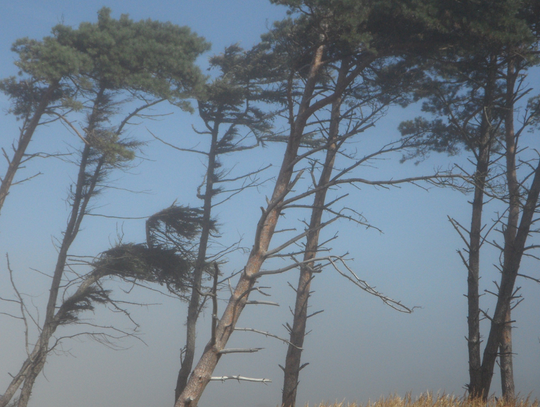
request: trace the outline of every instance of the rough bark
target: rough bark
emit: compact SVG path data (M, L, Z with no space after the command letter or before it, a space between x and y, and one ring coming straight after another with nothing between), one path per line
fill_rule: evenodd
M515 399L515 387L513 369L512 335L511 318L511 311L509 307L505 320L505 325L502 332L500 347L500 363L501 383L501 387L503 398L510 401Z
M58 82L51 83L43 96L41 100L28 123L22 128L16 148L5 175L2 179L0 187L0 212L11 187L13 184L14 177L20 166L28 146L38 125L42 117L50 103L54 92L59 86Z

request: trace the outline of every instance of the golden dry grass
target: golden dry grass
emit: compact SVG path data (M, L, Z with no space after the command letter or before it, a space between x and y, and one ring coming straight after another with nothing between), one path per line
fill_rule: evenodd
M479 399L475 400L471 400L467 398L459 397L453 395L425 393L414 399L409 395L404 397L394 396L379 399L378 401L361 404L353 403L318 404L312 407L540 407L539 400L530 400L530 398L520 399L509 401L501 399L491 398L487 402Z

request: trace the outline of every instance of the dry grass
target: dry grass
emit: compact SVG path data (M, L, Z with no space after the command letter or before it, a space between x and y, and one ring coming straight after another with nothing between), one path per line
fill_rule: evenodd
M509 401L501 399L491 398L487 402L479 399L475 400L471 400L467 398L459 397L452 395L440 394L434 395L431 393L425 393L414 399L409 395L404 397L392 396L386 398L382 398L377 401L363 404L351 403L321 404L312 407L540 407L539 400L530 400L530 398L520 399Z

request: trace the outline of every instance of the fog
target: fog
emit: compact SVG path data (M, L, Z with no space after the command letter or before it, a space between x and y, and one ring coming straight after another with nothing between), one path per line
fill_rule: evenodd
M450 216L466 224L470 221L469 197L453 190L406 185L400 188L350 188L343 204L361 212L376 229L338 221L323 231L325 239L339 235L330 245L338 255L347 253L356 274L378 290L414 309L412 314L398 313L327 268L312 283L311 312L325 310L309 320L303 360L310 364L301 371L298 404L340 401L363 402L394 394L419 394L426 391L464 394L468 376L466 329L466 270L456 252L464 245L446 218ZM135 287L127 294L112 280L109 287L123 300L140 304L128 306L131 318L138 324L137 337L122 338L108 347L84 337L65 341L50 358L34 389L30 406L49 407L68 406L87 407L94 406L137 407L172 405L184 335L187 304L151 290ZM212 50L199 60L204 68L208 57L234 42L249 48L273 22L285 16L285 10L264 0L238 1L121 1L85 2L21 0L0 5L1 78L17 74L10 43L19 37L43 38L57 22L75 26L84 21L96 21L96 10L105 5L112 9L114 19L127 12L133 20L150 18L188 26L212 43ZM96 255L118 240L137 242L144 240L144 218L174 203L200 205L195 194L205 168L199 157L178 152L152 140L144 126L172 143L181 139L191 146L198 142L191 126L199 124L196 116L165 108L169 116L133 129L130 136L150 141L134 169L112 176L120 187L146 192L134 195L116 189L103 194L94 208L97 213L142 218L129 220L88 216L71 252L80 255ZM31 161L18 177L43 172L39 177L13 188L0 215L0 252L8 254L15 281L35 315L42 318L50 278L34 270L50 273L57 257L53 241L60 238L68 215L67 193L76 173L74 165L57 159ZM230 381L209 383L199 406L270 407L280 404L286 344L273 338L247 332L235 332L228 347L264 347L259 353L223 356L214 375L239 375L272 380L267 384ZM540 397L540 285L523 279L518 281L524 301L513 312L516 390L523 396ZM259 329L283 337L288 336L283 325L292 321L290 307L294 306L294 290L298 276L294 269L283 275L263 277L260 283L280 307L250 305L241 316L237 326ZM239 241L247 251L253 243L254 228L273 186L271 181L218 207L217 215L224 246ZM20 321L0 314L0 394L25 358L24 327ZM399 164L399 154L361 173L379 179L425 174L455 161L468 166L466 155L458 158L434 155L417 166L412 163ZM361 151L372 151L398 135L397 124L419 112L414 106L410 109L393 108L388 115L349 147ZM235 171L273 164L264 177L274 178L284 145L276 145L223 160L225 168L235 166ZM62 126L51 124L31 145L32 151L64 151L76 143ZM94 313L85 314L85 321L127 329L135 327L126 316L98 307ZM499 275L493 264L498 262L498 252L488 249L483 257L482 288L492 290ZM230 254L222 272L228 275L243 269L247 258L245 249ZM198 357L210 337L210 309L203 311L198 330ZM7 150L19 126L9 115L2 115L2 146ZM13 298L5 258L0 263L0 298ZM529 258L522 264L522 274L539 275L537 262ZM283 219L283 228L308 217L297 211ZM488 293L482 297L484 307L493 310L495 301ZM523 141L539 149L538 138L528 133ZM82 330L77 327L62 327L60 335L71 335ZM491 387L495 395L501 393L497 371ZM489 203L486 220L496 215L497 204ZM220 292L220 313L225 307L228 291ZM9 102L2 94L0 104L3 111L9 109ZM531 78L531 86L539 86L538 76ZM484 339L489 324L483 321Z

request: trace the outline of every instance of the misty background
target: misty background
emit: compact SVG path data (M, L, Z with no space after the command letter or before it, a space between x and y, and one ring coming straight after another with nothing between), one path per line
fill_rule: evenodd
M450 189L405 185L400 188L347 187L346 205L362 213L375 228L370 229L340 220L323 230L324 241L337 233L339 237L330 244L336 254L347 253L358 276L383 293L415 309L411 315L396 312L359 289L328 268L313 280L312 311L325 310L310 320L302 359L310 365L301 371L298 404L341 401L364 402L392 394L417 394L427 391L463 394L468 378L466 331L466 270L456 252L464 244L447 220L448 215L466 224L470 222L470 198ZM122 349L113 350L91 340L79 339L65 342L56 355L49 358L43 375L38 378L30 404L39 407L142 406L172 405L180 351L185 338L186 303L137 287L121 298L148 305L130 307L132 317L139 325L140 341L131 337L117 343ZM149 142L129 173L112 173L116 186L142 192L137 194L110 189L95 202L94 213L140 219L119 219L88 216L70 253L81 255L98 255L120 239L126 242L143 242L145 218L174 203L199 206L196 192L206 169L198 156L176 151L154 140L148 130L169 142L183 147L204 146L204 140L191 129L202 124L197 117L165 104L155 111L167 115L131 128L129 136ZM17 74L11 44L20 37L42 39L58 23L75 26L84 21L95 22L101 6L111 7L113 19L128 13L133 20L149 18L187 26L213 44L212 49L198 61L205 71L208 57L235 43L249 49L274 22L285 16L285 10L264 0L238 1L114 1L86 2L22 0L0 4L0 77ZM69 209L66 199L70 182L77 176L75 165L56 159L31 161L16 177L20 179L42 171L40 176L12 189L0 216L0 297L9 297L12 293L4 255L8 253L18 288L28 295L29 304L43 305L48 293L48 278L35 270L47 273L53 268L56 257L54 241L62 236ZM228 347L264 347L260 353L223 356L213 376L238 375L272 379L270 385L229 381L209 383L199 406L274 406L279 404L283 375L278 365L284 363L286 344L249 332L236 332ZM524 280L517 280L525 301L514 310L515 328L513 335L516 391L522 396L540 397L540 285ZM272 182L247 191L219 207L216 212L224 246L238 241L249 251L261 208L272 191ZM294 303L294 293L287 283L297 284L297 272L293 270L284 275L264 277L260 282L281 307L248 306L237 326L250 327L286 337L284 324L292 320L289 309ZM399 162L399 153L360 170L365 178L385 179L427 174L456 162L468 166L467 153L454 158L435 154L419 164ZM25 356L22 323L0 314L0 390L4 389ZM406 109L394 108L373 128L354 138L347 148L363 155L399 137L398 124L419 114L418 105ZM269 179L275 176L285 146L277 144L224 158L224 166L239 174L274 163L260 178ZM66 152L79 141L58 123L40 130L30 146L31 151ZM2 146L7 151L18 132L18 122L6 114L10 102L2 95L0 99L2 114ZM498 252L487 250L482 259L481 289L492 289L500 274L491 264L498 262ZM129 319L98 307L95 313L83 316L89 321L130 328ZM242 269L248 254L240 250L228 256L229 262L220 269L227 275ZM198 356L209 339L210 311L204 311L198 326ZM296 225L309 214L289 212L280 227ZM520 272L538 276L538 263L526 258ZM537 135L526 134L521 143L540 149ZM487 205L485 222L496 215L496 203ZM482 298L484 308L494 308L494 301L488 293ZM529 75L529 86L540 88L539 75ZM498 395L500 386L497 372L491 389ZM68 335L78 327L63 327L59 333ZM220 298L229 298L226 290ZM220 301L220 313L226 304Z

